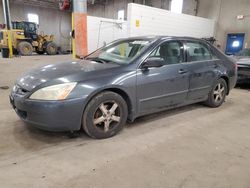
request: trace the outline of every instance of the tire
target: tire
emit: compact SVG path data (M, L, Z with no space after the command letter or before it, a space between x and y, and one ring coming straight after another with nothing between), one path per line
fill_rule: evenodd
M19 54L24 56L28 56L32 55L33 49L32 45L28 42L24 41L23 41L19 43L17 49Z
M5 58L9 58L9 49L7 48L2 48L2 57Z
M45 50L48 55L56 55L57 53L57 45L53 42L49 42L46 46L46 50Z
M108 92L103 92L95 96L88 104L83 114L82 122L82 126L85 131L90 137L98 139L102 139L111 137L117 134L123 127L127 120L128 112L128 110L127 105L125 101L119 94L112 92L106 91Z
M221 78L217 80L213 86L211 92L209 93L207 101L204 103L208 106L214 108L216 108L222 105L225 100L227 94L228 88L226 81L223 79Z

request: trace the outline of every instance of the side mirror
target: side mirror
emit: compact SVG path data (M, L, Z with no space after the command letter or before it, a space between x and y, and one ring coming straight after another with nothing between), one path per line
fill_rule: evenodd
M165 65L165 62L163 58L159 58L151 57L153 58L149 58L143 63L142 68L142 69L146 69L156 67L161 67Z

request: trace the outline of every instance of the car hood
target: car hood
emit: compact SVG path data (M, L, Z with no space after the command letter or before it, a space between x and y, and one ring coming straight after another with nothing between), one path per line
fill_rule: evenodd
M20 86L24 89L28 91L30 91L40 85L54 80L61 80L61 82L76 81L82 81L85 79L89 78L89 76L95 76L98 74L93 74L94 71L98 72L102 72L104 70L120 66L117 64L109 63L105 64L99 63L92 61L87 60L83 60L81 61L77 61L62 63L47 65L37 69L31 71L27 73L17 80L16 84Z
M249 65L250 67L250 57L241 57L239 56L234 58L237 60L237 64L242 65Z

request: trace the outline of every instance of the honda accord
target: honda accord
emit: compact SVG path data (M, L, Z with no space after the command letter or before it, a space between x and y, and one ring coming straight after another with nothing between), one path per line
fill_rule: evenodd
M117 40L99 49L78 61L48 65L32 71L24 75L16 81L15 85L10 95L10 101L18 116L24 121L38 128L53 131L76 131L82 128L90 136L97 139L110 137L119 132L127 121L134 121L137 117L198 102L202 102L213 108L221 106L227 96L236 83L237 68L236 63L206 41L199 39L184 37L170 37L158 36L156 37L140 37Z

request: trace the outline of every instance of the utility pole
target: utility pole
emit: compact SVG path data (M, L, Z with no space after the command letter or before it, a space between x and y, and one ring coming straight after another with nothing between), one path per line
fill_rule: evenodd
M11 31L12 27L10 13L9 4L9 0L2 0L3 8L5 22L7 29L8 36L8 40L9 56L10 58L13 57L12 39L12 33Z
M73 58L86 56L88 52L87 47L87 0L72 0L73 4L72 21L72 30L74 31L72 43L73 53Z

